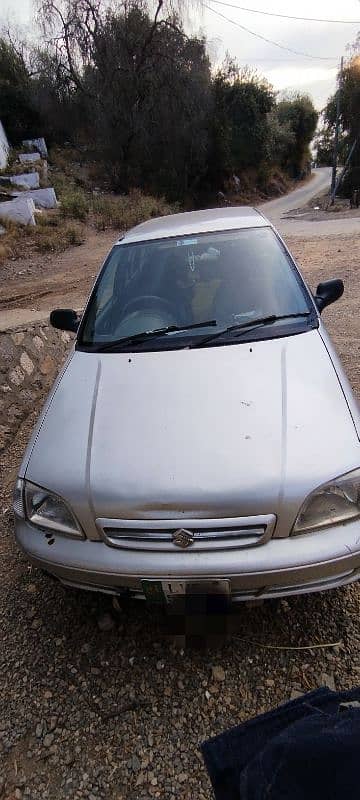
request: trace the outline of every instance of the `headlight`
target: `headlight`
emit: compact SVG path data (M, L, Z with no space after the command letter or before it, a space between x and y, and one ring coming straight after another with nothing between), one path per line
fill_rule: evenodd
M351 520L360 517L360 468L319 487L307 497L297 517L292 530L292 535L299 534Z
M25 480L18 479L15 486L13 508L16 515L22 518L26 518L31 524L39 528L61 533L73 537L82 537L83 533L72 511L63 500L54 493L33 484Z

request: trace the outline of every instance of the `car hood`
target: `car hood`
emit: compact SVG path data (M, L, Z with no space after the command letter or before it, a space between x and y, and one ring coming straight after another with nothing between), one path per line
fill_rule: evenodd
M285 531L308 492L325 481L359 465L359 442L341 385L319 331L313 331L291 337L199 349L152 352L95 354L76 351L52 395L31 451L26 474L28 479L54 490L69 501L87 529L93 529L96 517L135 519L213 518L275 513Z

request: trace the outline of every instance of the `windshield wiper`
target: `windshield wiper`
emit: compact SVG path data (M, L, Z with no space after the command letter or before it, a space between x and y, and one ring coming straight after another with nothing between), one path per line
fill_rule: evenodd
M99 344L96 348L96 352L104 352L134 344L139 344L153 338L161 337L169 333L180 331L185 331L203 327L217 326L216 320L208 320L183 326L179 325L173 325L148 331L145 331L102 344Z
M269 325L281 320L308 316L312 313L309 311L304 312L298 312L281 315L274 314L244 322L232 325L208 336L204 337L199 341L192 344L191 348L201 347L224 335L231 333L240 334L245 333L253 328Z

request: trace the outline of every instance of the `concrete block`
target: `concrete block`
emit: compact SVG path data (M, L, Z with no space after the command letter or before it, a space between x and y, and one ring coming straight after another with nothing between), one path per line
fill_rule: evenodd
M35 207L48 209L57 207L58 203L55 192L53 188L47 188L43 189L39 189L31 190L23 192L13 192L12 194L17 197L32 199L35 204Z
M19 161L22 163L32 163L41 160L41 156L39 152L37 152L33 153L19 154Z
M36 225L34 213L35 211L35 205L33 199L18 197L16 199L2 203L0 203L0 219L8 219L20 224L29 225Z
M42 158L47 158L48 154L46 143L44 138L40 137L35 139L23 140L22 145L27 148L36 150L40 153Z
M8 180L9 180L12 185L17 186L23 187L26 189L37 189L40 187L39 178L39 172L34 172L32 173L26 173L13 176L9 176Z
M0 169L5 168L7 164L9 151L9 145L5 131L0 120Z

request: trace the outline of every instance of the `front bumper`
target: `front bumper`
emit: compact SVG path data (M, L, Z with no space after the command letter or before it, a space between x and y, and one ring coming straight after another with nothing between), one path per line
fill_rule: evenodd
M16 540L32 563L53 575L65 584L87 589L115 594L126 592L142 597L142 579L201 582L213 579L229 578L232 601L276 597L319 591L350 583L360 579L360 521L334 527L316 533L293 537L272 539L262 546L248 549L208 552L179 551L158 553L151 551L144 552L124 550L110 547L102 541L77 540L55 535L55 542L51 545L45 535L23 520L16 519Z

